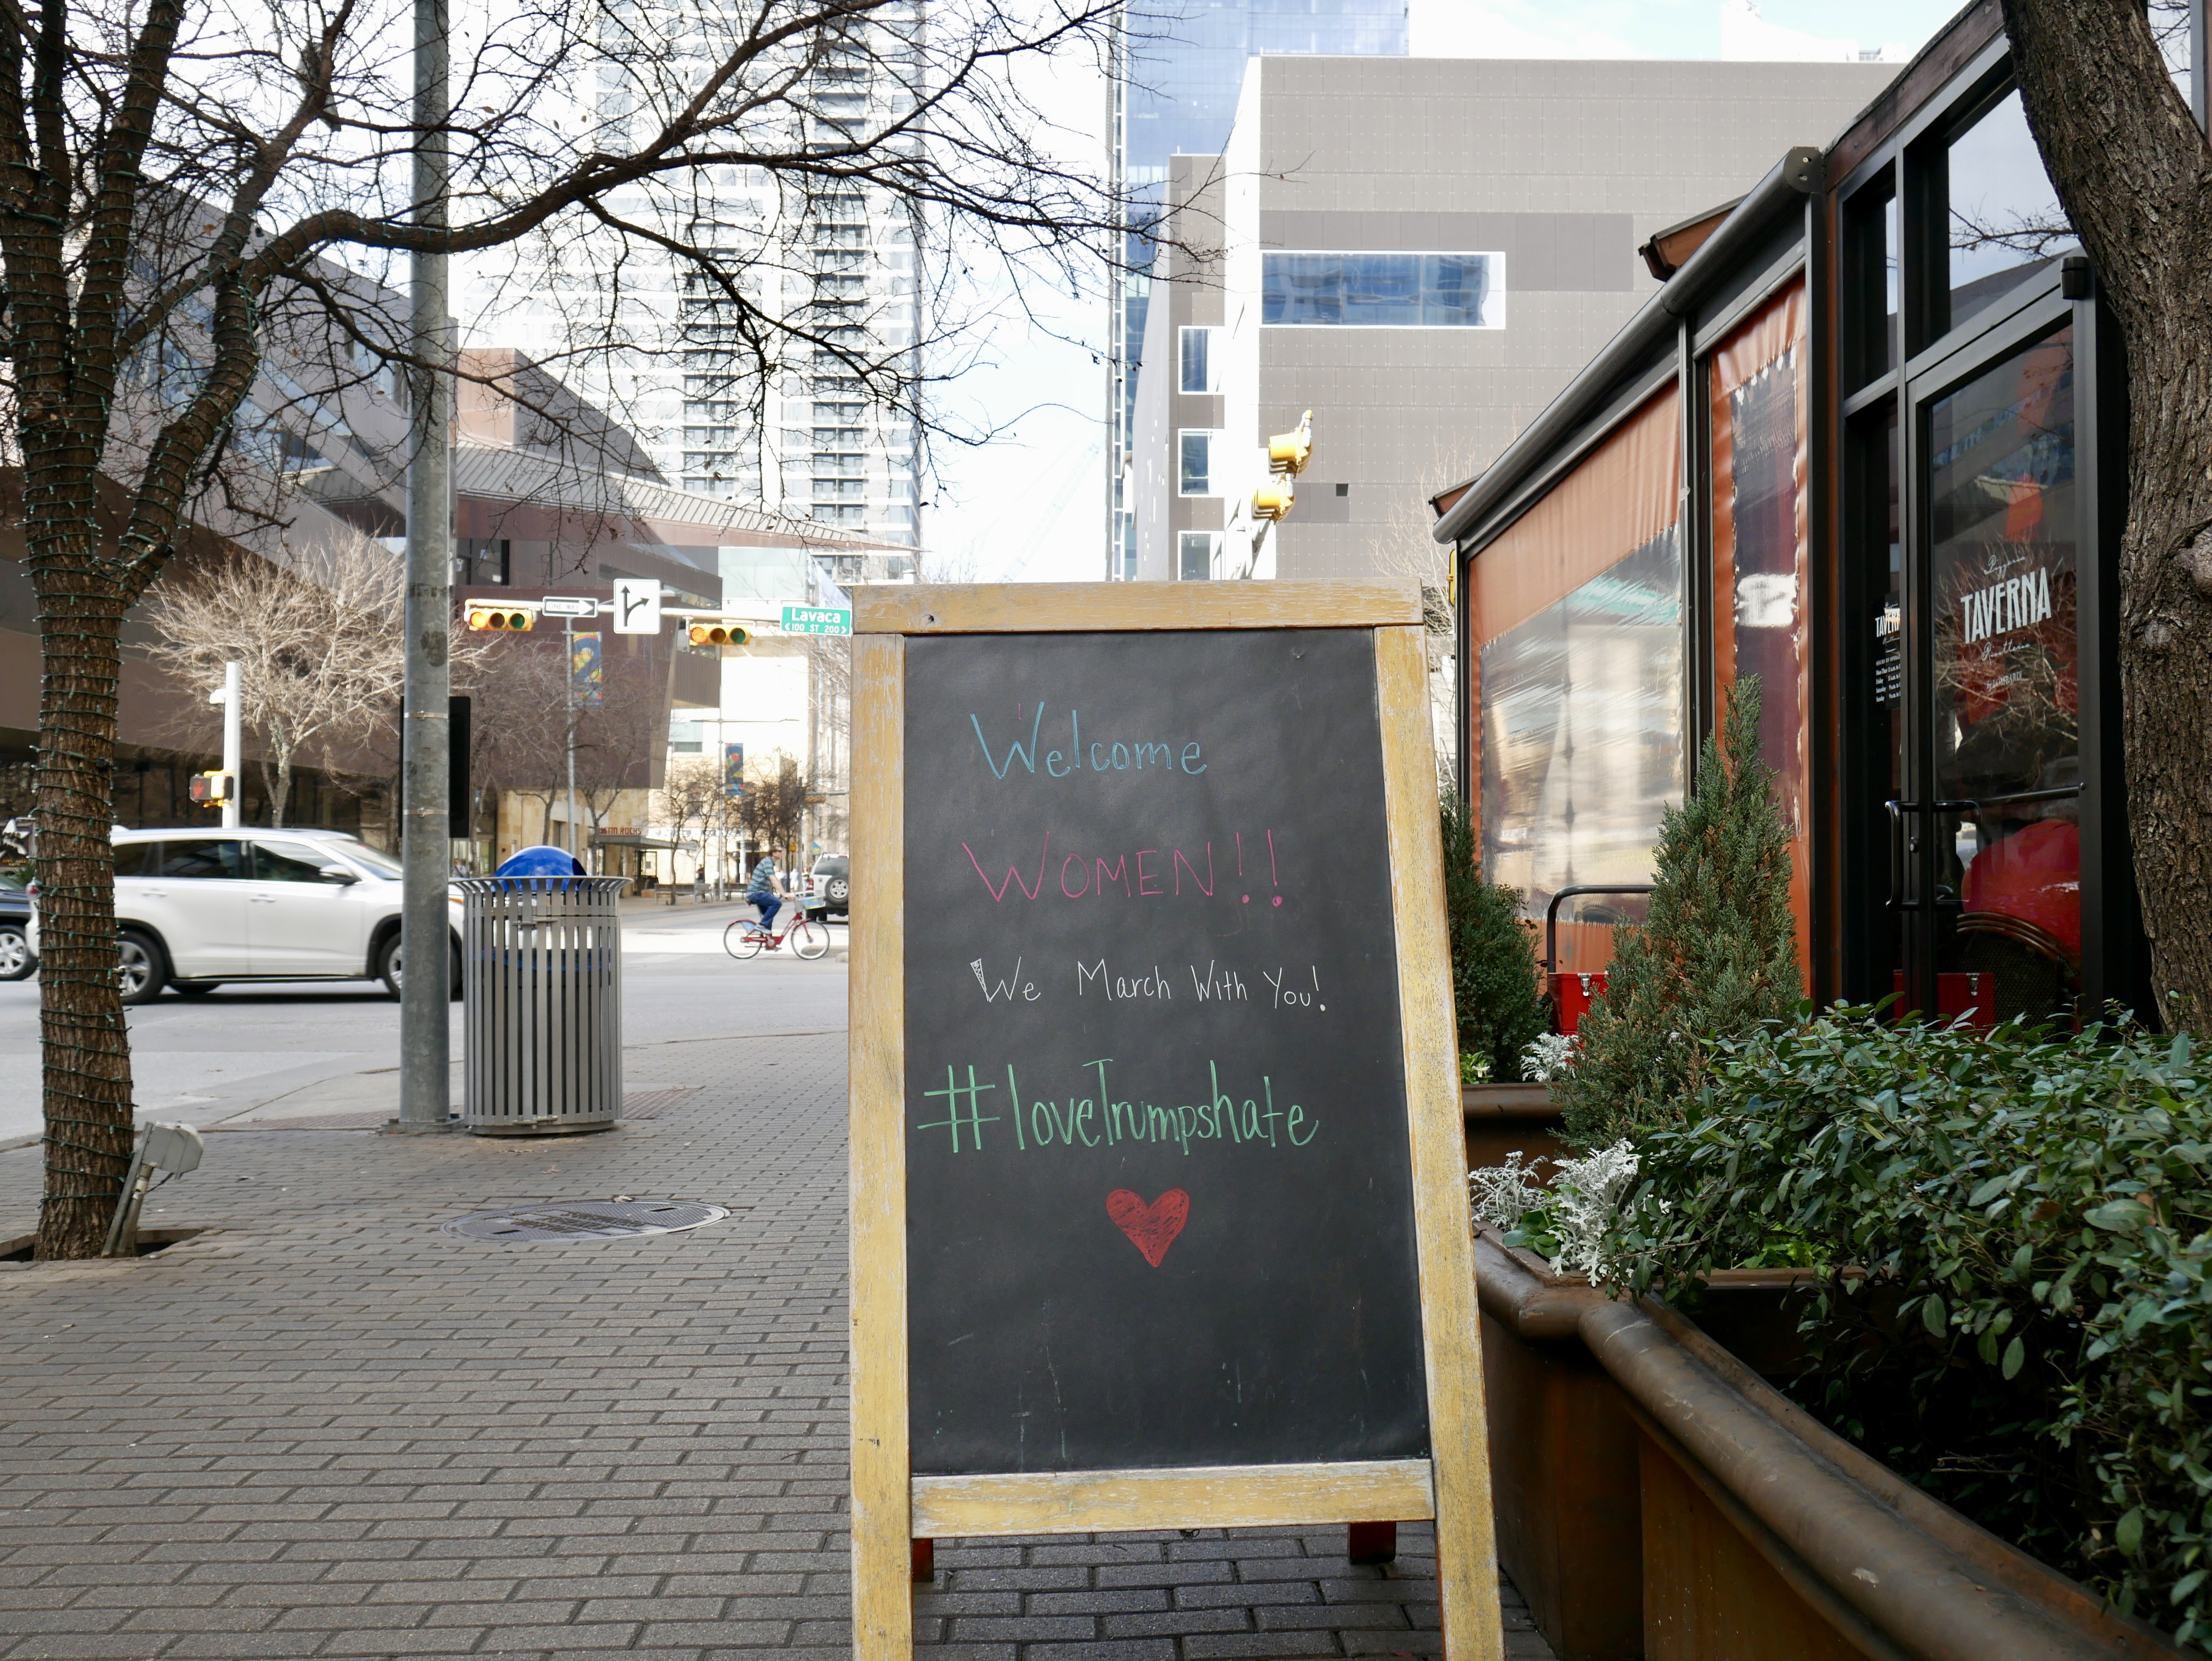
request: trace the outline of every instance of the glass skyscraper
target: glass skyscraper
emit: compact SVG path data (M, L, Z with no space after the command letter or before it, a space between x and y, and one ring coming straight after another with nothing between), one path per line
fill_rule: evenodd
M1134 204L1127 246L1128 268L1113 278L1109 341L1109 577L1125 578L1134 573L1135 535L1124 477L1133 425L1149 292L1147 229L1161 197L1170 155L1219 154L1226 144L1249 58L1273 54L1403 56L1409 51L1407 0L1133 0L1123 9L1120 60L1112 91L1111 133L1115 179Z

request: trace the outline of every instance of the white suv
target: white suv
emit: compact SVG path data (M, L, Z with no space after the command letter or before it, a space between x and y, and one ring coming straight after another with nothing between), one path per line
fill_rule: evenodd
M116 859L115 907L118 927L124 1003L145 1004L168 985L188 995L204 995L227 981L380 978L396 997L403 977L399 930L403 884L399 863L344 833L310 830L118 830L113 834ZM448 890L455 960L454 995L459 996L459 896ZM27 932L32 952L37 952L39 920L34 910Z

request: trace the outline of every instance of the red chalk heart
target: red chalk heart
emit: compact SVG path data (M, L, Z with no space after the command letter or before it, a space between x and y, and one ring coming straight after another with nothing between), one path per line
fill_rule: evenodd
M1188 1221L1191 1201L1186 1190L1176 1189L1166 1191L1148 1207L1136 1192L1118 1189L1107 1196L1106 1208L1110 1219L1127 1235L1152 1267L1158 1268Z

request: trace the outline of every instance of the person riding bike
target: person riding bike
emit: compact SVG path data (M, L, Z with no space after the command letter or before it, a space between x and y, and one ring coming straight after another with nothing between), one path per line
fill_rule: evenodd
M759 913L759 927L765 932L773 933L775 921L787 894L771 856L763 856L753 868L745 895L747 902L756 906Z

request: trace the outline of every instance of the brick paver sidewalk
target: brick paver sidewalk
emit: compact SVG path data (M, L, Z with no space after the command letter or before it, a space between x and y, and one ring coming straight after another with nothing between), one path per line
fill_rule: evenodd
M149 1226L202 1225L211 1232L139 1262L0 1267L0 1657L222 1661L313 1656L847 1656L842 1035L657 1046L632 1055L629 1087L699 1086L644 1123L575 1141L398 1140L354 1129L210 1134L204 1168L157 1195ZM918 1597L918 1629L932 1657L1079 1661L1435 1652L1433 1579L1425 1531L1408 1530L1392 1570L1350 1568L1339 1530L942 1543L936 1585ZM623 1196L708 1200L735 1214L696 1232L626 1241L500 1246L441 1233L445 1220L512 1202ZM31 1227L38 1177L36 1148L0 1153L0 1240ZM1521 1615L1508 1654L1547 1655Z

